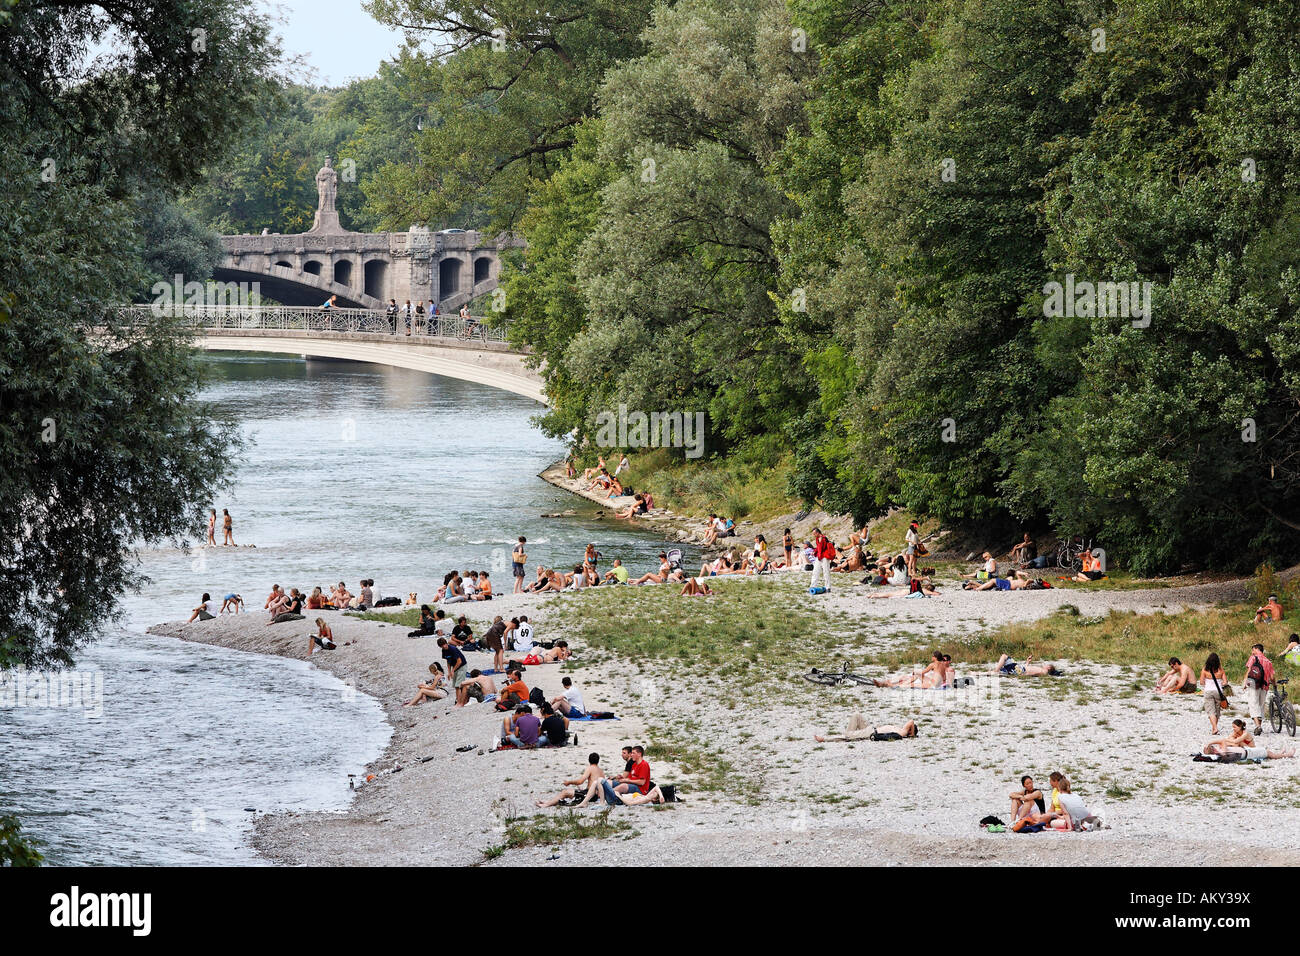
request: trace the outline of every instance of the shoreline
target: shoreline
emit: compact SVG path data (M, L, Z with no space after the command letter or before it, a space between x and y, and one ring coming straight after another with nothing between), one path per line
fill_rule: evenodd
M553 750L487 752L501 715L480 704L457 710L443 700L408 709L399 706L438 651L431 639L407 639L405 627L333 613L338 650L313 655L312 662L379 700L394 731L389 746L368 772L404 767L359 789L347 811L270 813L257 819L250 842L262 858L281 864L585 865L916 864L1196 865L1215 862L1288 865L1299 863L1300 825L1284 808L1298 792L1299 761L1272 761L1260 768L1183 763L1205 736L1195 701L1133 695L1138 668L1075 662L1073 683L1012 682L1015 709L985 712L978 694L804 688L796 682L779 698L734 711L665 661L624 662L575 646L575 664L530 667L524 679L554 697L563 673L572 674L593 709L614 709L622 720L572 725L581 745ZM684 783L687 802L662 809L616 809L634 828L631 836L519 847L490 860L483 851L502 844L506 820L534 814L533 800L552 794L597 750L607 768L622 742L654 743L656 725L666 719L688 722L703 750L739 756L735 781L720 793L693 789L690 775L659 758L653 764L657 781ZM867 586L838 587L820 604L804 595L802 572L737 582L737 588L761 588L774 605L808 602L831 614L853 614L887 648L924 627L938 644L962 633L1045 616L1067 601L1089 615L1116 609L1148 613L1209 606L1240 594L1242 582L1124 591L1016 592L1012 595L949 591L936 600L902 602L871 600ZM1109 827L1099 833L1026 838L971 832L974 808L1004 815L1005 794L1015 771L1059 766L1081 775L1088 801ZM305 657L309 621L266 626L261 613L206 622L156 625L150 632L286 657ZM458 605L479 631L492 615L523 611L536 621L541 640L565 636L561 621L585 596L506 595L487 604ZM882 723L911 715L927 730L915 743L812 745L810 734L834 729L853 708ZM1220 835L1213 849L1178 834L1213 831ZM1139 799L1122 795L1148 776L1156 782ZM1250 823L1238 823L1232 803L1251 802ZM1191 785L1210 789L1190 800L1178 794ZM470 653L470 667L483 665L489 656Z

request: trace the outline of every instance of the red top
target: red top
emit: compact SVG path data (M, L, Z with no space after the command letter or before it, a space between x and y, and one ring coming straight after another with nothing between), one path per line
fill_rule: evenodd
M828 537L823 536L814 543L814 554L817 559L833 559L836 555L836 550L833 544Z
M648 790L651 779L650 767L647 761L643 759L634 766L628 775L627 783L636 784L639 794L645 794Z

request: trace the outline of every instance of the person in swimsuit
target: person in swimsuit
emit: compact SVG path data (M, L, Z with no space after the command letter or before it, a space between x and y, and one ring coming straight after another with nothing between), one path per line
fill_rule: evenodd
M794 541L790 528L785 528L783 532L782 541L782 546L784 553L784 563L782 567L789 568L794 566Z
M710 596L714 594L705 577L693 577L688 580L680 593L682 596L691 595L701 595Z
M308 650L308 657L312 655L317 648L324 650L332 650L336 648L331 629L327 623L321 618L317 618L315 622L318 628L318 633L309 637Z
M1006 654L1002 654L997 665L986 673L1007 676L1025 676L1029 677L1044 676L1060 676L1061 673L1054 664L1032 664L1032 655L1027 656L1023 663L1019 663Z
M208 525L207 536L207 545L216 546L215 537L216 515L215 509L211 509Z
M1169 670L1160 679L1155 687L1156 693L1194 693L1199 690L1193 671L1189 666L1183 663L1176 657L1170 657L1169 662Z
M447 696L447 692L443 687L445 676L441 663L434 662L429 665L429 671L432 676L430 680L418 684L415 696L409 701L404 702L402 706L416 706L426 700L441 700Z
M923 670L894 678L886 679L873 679L873 684L878 687L917 687L928 689L944 686L952 682L951 665L943 652L935 651L932 655L932 660Z
M219 613L225 614L230 607L232 613L241 613L244 608L244 603L241 596L236 593L230 593L224 596L222 606Z
M850 742L863 740L882 741L898 740L917 736L917 726L914 720L909 720L902 726L893 725L871 726L860 713L855 713L849 719L844 734L834 735L814 735L815 742Z
M658 572L648 572L640 578L629 583L633 585L640 585L648 583L663 583L668 580L672 570L672 565L668 560L665 552L661 552L659 556L660 564Z
M233 537L233 526L232 519L227 509L223 508L223 518L222 522L223 528L223 546L236 546Z

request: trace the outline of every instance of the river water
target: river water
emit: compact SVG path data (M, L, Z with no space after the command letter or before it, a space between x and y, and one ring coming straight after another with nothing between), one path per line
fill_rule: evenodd
M232 490L214 506L231 510L237 548L166 548L141 552L141 569L152 581L126 600L126 621L81 655L78 670L102 682L102 714L66 707L0 708L0 809L15 811L52 864L238 864L258 862L245 840L253 813L279 809L343 809L350 798L346 778L382 752L390 733L378 703L304 663L147 635L150 624L186 618L205 590L216 600L234 590L258 613L273 582L308 589L343 579L355 594L360 578L373 577L384 594L430 596L449 568L492 570L496 589L510 589L508 554L518 535L527 535L530 564L576 562L589 540L636 571L653 568L661 543L535 477L564 451L529 422L540 406L522 397L471 383L381 366L237 353L207 358L214 376L203 397L239 421L245 444ZM575 517L543 519L541 514L575 509Z

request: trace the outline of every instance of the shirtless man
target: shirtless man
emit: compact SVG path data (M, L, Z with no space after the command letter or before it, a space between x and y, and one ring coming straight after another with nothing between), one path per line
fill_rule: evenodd
M535 802L538 808L547 808L557 806L562 800L571 799L578 795L579 789L587 793L599 792L604 773L599 766L599 754L594 752L589 754L587 766L578 778L562 782L565 788L556 796L547 800Z
M497 694L496 684L491 677L483 674L479 669L473 669L462 683L458 697L463 693L463 698L466 704L471 698L481 702L488 697Z
M1176 657L1170 657L1169 662L1169 671L1164 674L1156 684L1156 693L1195 693L1198 689L1195 675L1190 667L1182 662Z

